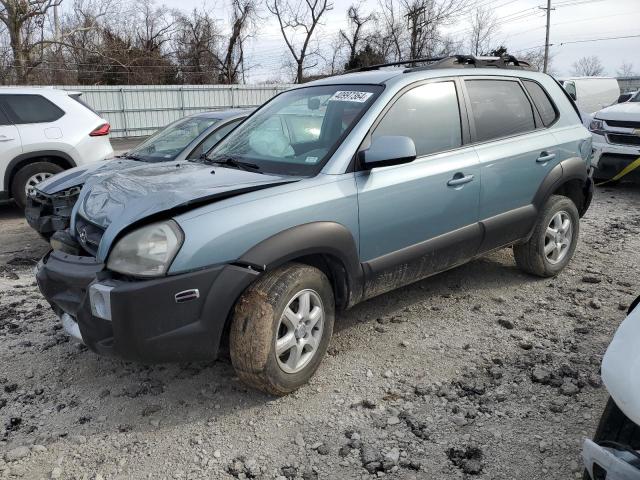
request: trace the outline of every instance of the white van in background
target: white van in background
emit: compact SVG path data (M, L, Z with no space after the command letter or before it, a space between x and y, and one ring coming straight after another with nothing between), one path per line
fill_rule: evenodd
M615 78L609 77L574 77L558 80L569 94L573 98L581 112L590 116L595 112L616 103L620 95L620 90L618 82Z

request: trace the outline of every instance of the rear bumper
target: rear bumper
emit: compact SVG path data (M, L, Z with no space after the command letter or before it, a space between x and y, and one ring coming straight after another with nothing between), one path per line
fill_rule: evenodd
M97 353L148 362L185 361L216 358L228 316L238 296L259 275L256 271L233 265L224 265L189 273L147 280L127 280L117 278L91 257L79 257L52 250L38 264L36 275L39 288L56 313L65 319L65 330L73 335L73 320L77 325L81 339L88 347ZM183 298L175 294L196 290L199 294Z

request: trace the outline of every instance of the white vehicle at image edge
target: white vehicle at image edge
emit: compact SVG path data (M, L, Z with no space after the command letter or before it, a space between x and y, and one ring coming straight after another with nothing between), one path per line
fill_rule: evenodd
M582 454L585 468L584 478L591 480L640 480L640 350L637 345L640 337L640 296L632 303L627 317L619 327L603 358L601 369L602 380L610 395L593 439L584 439Z
M0 88L0 183L0 200L14 199L20 208L24 208L28 193L36 184L49 177L66 169L105 159L113 155L113 150L109 140L110 125L80 99L80 93L47 88L9 88Z
M589 125L589 129L592 134L594 155L591 163L595 168L593 177L599 180L607 180L612 178L640 156L640 93L636 93L632 98L627 101L603 109L595 113ZM636 180L640 179L640 169L637 169L625 176L625 179Z

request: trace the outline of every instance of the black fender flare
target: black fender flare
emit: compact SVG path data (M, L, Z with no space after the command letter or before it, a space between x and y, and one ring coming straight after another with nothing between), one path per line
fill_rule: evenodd
M64 152L56 150L43 150L39 151L34 151L21 154L12 159L7 166L4 176L4 189L8 191L10 190L10 184L14 174L23 166L27 165L30 161L45 157L57 157L62 159L69 165L68 168L72 168L77 166L71 156Z
M546 176L534 196L533 204L539 212L553 192L566 183L573 180L580 180L585 187L589 185L589 174L587 166L584 160L580 157L570 157L557 164ZM585 190L585 196L588 194Z
M344 292L343 307L350 307L362 299L363 281L364 277L357 246L351 231L343 225L336 222L326 221L319 221L300 225L286 229L260 242L250 249L239 258L236 264L248 266L263 271L269 271L289 261L299 258L314 255L322 255L328 257L331 262L329 266L332 271L337 268L343 270L346 284L341 287L348 289ZM334 285L338 290L341 286Z

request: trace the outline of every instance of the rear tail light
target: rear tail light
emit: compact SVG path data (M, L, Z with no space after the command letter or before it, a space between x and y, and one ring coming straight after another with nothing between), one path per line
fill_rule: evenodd
M104 136L109 134L110 130L110 125L109 123L105 123L93 130L89 135L92 136Z

